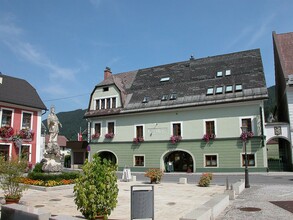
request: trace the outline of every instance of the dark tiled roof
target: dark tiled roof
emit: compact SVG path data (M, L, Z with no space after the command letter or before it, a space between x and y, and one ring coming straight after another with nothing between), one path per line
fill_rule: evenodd
M133 112L183 107L222 103L260 99L265 99L268 97L260 51L259 49L246 51L198 59L191 60L148 68L128 73L130 75L135 75L132 80L124 84L126 98L120 113L128 113ZM237 84L242 84L242 91L229 93L206 95L207 89L211 87L215 89L216 87L230 85L234 86ZM90 115L86 112L86 117L98 116L105 115L105 110L98 110ZM174 100L169 99L171 93L176 93L178 97ZM223 77L216 77L217 71L223 71ZM231 70L231 75L225 77L225 70ZM161 101L162 95L169 95L166 101ZM146 95L149 99L148 103L143 103L143 100ZM162 83L161 78L170 78ZM105 81L99 85L105 85ZM224 86L222 91L226 90ZM113 76L119 76L119 74Z
M40 98L37 92L34 87L33 87L25 80L8 76L0 73L0 77L2 77L2 84L0 84L0 102L8 103L13 104L45 110L47 108L46 107Z
M286 77L287 79L288 75L293 74L293 32L289 33L279 34L275 34L277 33L273 32L273 37L279 57L282 67L283 72L285 77Z

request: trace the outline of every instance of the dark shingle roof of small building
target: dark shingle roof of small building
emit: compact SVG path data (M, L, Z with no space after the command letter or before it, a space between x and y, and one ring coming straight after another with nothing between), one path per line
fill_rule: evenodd
M100 116L110 114L126 113L142 111L165 109L213 104L260 99L266 99L268 95L264 75L260 51L259 49L246 51L198 59L191 59L186 61L137 70L132 72L112 75L113 79L126 77L132 80L125 81L122 85L122 89L125 93L125 98L123 102L123 108L116 111L109 112L111 109L87 111L85 117ZM242 85L241 91L225 93L225 86L233 86L234 89L237 84ZM222 86L223 93L207 95L207 89L211 88L215 89ZM106 79L97 86L107 85L111 79ZM169 99L172 93L176 93L177 99ZM230 70L231 75L225 75L226 70ZM222 72L222 76L217 78L217 72ZM162 101L163 94L167 96L166 100ZM143 100L146 96L149 100L144 103ZM111 84L115 84L114 79Z
M19 105L43 110L47 109L43 102L40 98L37 92L34 87L33 87L25 80L9 76L2 74L0 74L0 78L2 78L2 83L0 83L0 102Z

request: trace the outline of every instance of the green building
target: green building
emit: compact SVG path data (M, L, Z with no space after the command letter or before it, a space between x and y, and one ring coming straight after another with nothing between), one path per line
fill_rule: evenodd
M130 167L132 171L144 171L149 168L160 168L172 172L228 172L243 171L244 165L244 144L240 137L242 133L241 127L245 127L254 134L246 143L248 158L248 166L250 171L267 171L267 152L264 137L264 118L263 103L268 97L260 51L252 50L198 59L191 58L186 61L153 67L113 75L109 67L104 70L104 80L95 86L89 100L89 105L85 117L88 121L89 141L91 151L90 155L97 153L101 156L112 160L122 170L125 166Z

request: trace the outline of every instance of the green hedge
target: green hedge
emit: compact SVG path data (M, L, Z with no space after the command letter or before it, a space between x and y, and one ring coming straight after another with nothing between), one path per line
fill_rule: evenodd
M75 179L79 177L80 175L80 173L78 172L63 172L59 174L52 174L36 172L31 172L28 174L28 178L35 180L41 180L45 181L54 180L59 181L63 179L67 180L71 179Z

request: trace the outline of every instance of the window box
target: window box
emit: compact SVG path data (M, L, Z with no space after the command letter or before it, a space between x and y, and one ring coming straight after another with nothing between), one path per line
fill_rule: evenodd
M8 126L4 126L0 128L0 136L1 138L5 138L8 139L12 137L14 133L14 129L12 127Z
M133 143L137 144L140 143L144 142L144 138L142 137L136 137L138 138L133 138Z
M105 133L105 138L108 139L113 139L114 137L114 133L107 133L106 135Z
M216 136L215 134L204 134L203 138L201 139L205 141L205 142L209 142L211 140L215 140Z
M172 144L176 144L176 143L181 141L182 139L183 138L179 135L174 135L170 137L170 140Z
M32 130L28 129L22 129L18 132L20 133L18 134L21 139L32 139L34 134L34 132Z
M100 133L96 133L92 135L92 139L99 139L100 137Z
M243 141L247 141L248 140L254 136L253 132L249 131L247 132L242 132L240 136L241 140Z

